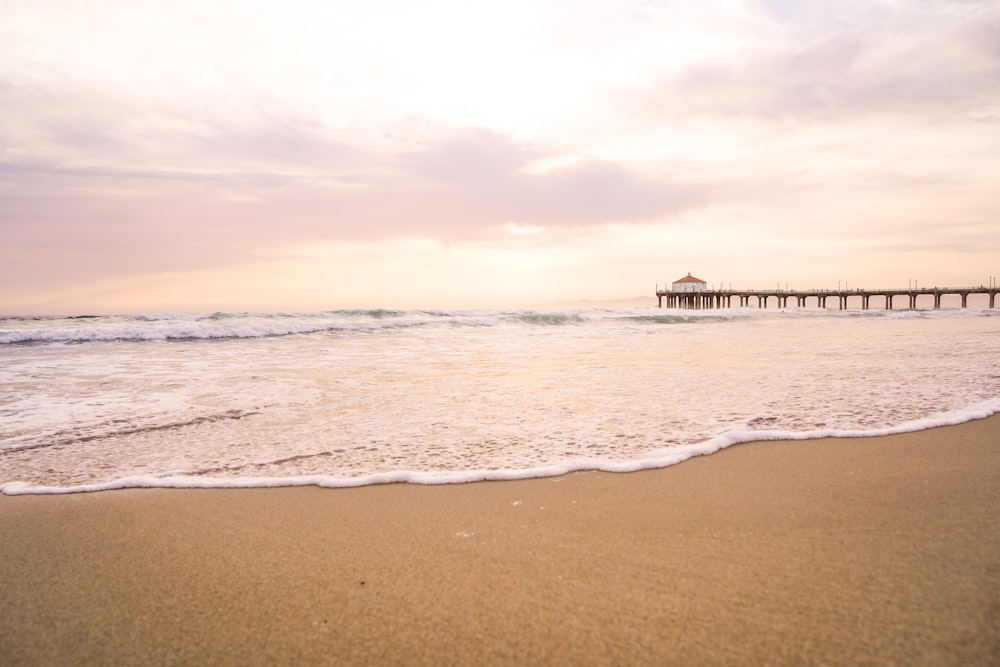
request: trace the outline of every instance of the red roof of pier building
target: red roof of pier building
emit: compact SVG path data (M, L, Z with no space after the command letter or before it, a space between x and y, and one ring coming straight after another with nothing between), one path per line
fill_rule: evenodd
M706 281L697 278L688 273L686 276L678 280L674 281L674 283L706 283Z

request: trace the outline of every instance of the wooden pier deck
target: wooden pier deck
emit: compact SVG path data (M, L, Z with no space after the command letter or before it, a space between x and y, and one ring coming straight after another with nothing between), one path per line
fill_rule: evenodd
M815 299L814 306L826 309L828 300L836 299L840 310L848 309L850 300L855 299L861 309L868 310L872 305L872 297L882 297L883 309L893 309L895 297L900 297L909 309L917 309L918 297L932 298L934 309L941 308L941 298L946 295L957 295L961 297L961 308L967 308L969 294L989 294L989 308L996 308L996 296L1000 291L1000 287L979 287L948 288L821 290L722 290L686 291L656 290L659 307L690 309L701 309L747 307L767 308L772 298L778 308L787 308L791 299L794 307L808 307L808 299Z

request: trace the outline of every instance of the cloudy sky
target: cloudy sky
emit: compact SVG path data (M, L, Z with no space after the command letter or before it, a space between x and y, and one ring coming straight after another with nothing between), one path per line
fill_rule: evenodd
M0 0L0 314L246 310L316 310L351 307L498 307L637 297L690 272L715 286L815 288L986 284L1000 274L1000 3L989 0L801 0L419 0L199 0Z

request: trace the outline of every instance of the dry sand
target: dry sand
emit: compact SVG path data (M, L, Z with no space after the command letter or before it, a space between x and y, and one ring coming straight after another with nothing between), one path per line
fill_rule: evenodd
M963 425L883 438L755 443L662 470L630 474L580 473L559 478L446 486L389 485L356 489L134 490L60 496L0 497L0 665L197 664L462 664L677 664L1000 665L1000 416Z

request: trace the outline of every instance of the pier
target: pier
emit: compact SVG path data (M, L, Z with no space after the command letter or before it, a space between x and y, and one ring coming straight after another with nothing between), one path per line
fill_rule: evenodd
M787 308L791 299L793 307L808 307L808 299L814 299L815 307L826 308L828 300L836 299L840 310L848 309L849 300L853 299L863 311L881 305L883 309L892 310L897 296L910 309L916 309L920 297L924 303L933 298L933 308L941 309L941 298L946 295L957 295L961 297L961 307L966 309L969 294L989 294L989 308L994 308L1000 286L959 288L867 289L837 290L719 290L679 291L655 289L659 307L686 309L701 309L747 307L767 308L772 301L779 308Z

